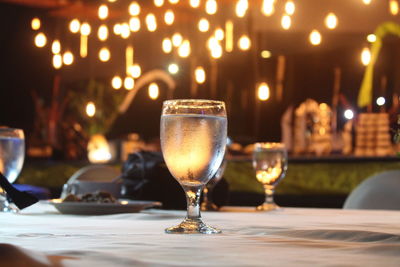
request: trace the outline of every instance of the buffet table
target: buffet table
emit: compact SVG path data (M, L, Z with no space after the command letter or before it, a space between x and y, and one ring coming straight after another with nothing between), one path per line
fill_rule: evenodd
M93 216L61 215L52 206L39 203L18 214L0 213L0 266L22 266L22 262L30 266L261 266L311 266L315 265L334 266L400 266L400 211L382 211L284 208L274 212L255 212L253 208L226 208L220 212L203 212L203 218L206 222L223 230L221 235L172 235L163 233L165 228L179 223L184 215L184 211L147 210L140 213Z

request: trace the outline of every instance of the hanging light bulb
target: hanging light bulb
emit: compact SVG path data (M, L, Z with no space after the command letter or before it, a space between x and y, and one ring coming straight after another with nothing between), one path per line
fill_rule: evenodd
M225 36L223 29L221 28L217 28L214 33L215 38L219 41L222 41L224 38L224 34Z
M133 32L137 32L139 31L141 26L140 19L137 17L132 17L131 19L130 17L129 24L130 30Z
M219 45L219 43L215 36L211 36L208 40L207 43L207 47L209 50L213 50L215 47Z
M122 79L118 76L114 76L112 79L111 84L113 88L117 90L121 88L122 86Z
M218 8L216 0L207 0L206 3L206 8L205 6L206 13L210 15L214 15L217 11L217 7Z
M85 36L89 36L91 32L91 27L87 22L83 22L85 23L82 23L80 30L81 34Z
M53 67L56 69L60 69L62 66L62 56L59 54L55 54L57 55L53 55L53 61L52 59L53 65Z
M242 35L239 39L238 44L238 46L241 50L246 51L244 50L249 50L251 45L251 43L250 38L246 35Z
M183 40L183 38L181 34L179 33L174 33L172 37L172 43L174 47L179 47L181 44Z
M70 51L66 51L63 55L63 63L66 65L70 65L72 64L74 60L74 56L73 55Z
M362 0L365 5L369 5L370 4L372 0Z
M261 10L263 14L267 16L271 16L275 11L275 6L274 8L275 2L275 0L263 0L262 5L262 10Z
M288 15L283 15L281 21L281 25L283 29L288 30L291 26L291 17Z
M374 43L376 40L377 39L375 34L369 34L367 37L367 41L371 43Z
M149 85L148 90L149 97L153 100L157 99L159 95L159 88L157 84L157 83L154 83L154 82Z
M286 14L290 15L290 16L294 14L295 10L295 3L292 1L290 0L286 2L285 5L285 10Z
M207 32L208 31L210 26L209 22L206 18L202 18L199 20L198 27L199 31L203 32Z
M206 78L206 74L203 67L199 66L197 68L196 66L195 73L195 79L198 84L203 84L205 82Z
M193 8L198 8L200 5L200 0L190 0L190 6Z
M59 40L55 39L52 44L52 48L51 46L52 52L54 54L59 54L61 51L61 44Z
M233 44L234 46L233 37L233 23L231 20L227 20L225 24L225 50L228 52L232 52L233 50Z
M33 18L31 22L31 26L32 30L39 30L41 26L41 22L39 18L35 17L36 18Z
M168 1L172 4L176 4L180 1L178 0L170 0Z
M223 50L221 45L217 42L212 48L210 51L211 53L211 57L215 59L221 58L222 56Z
M124 23L122 24L121 25L121 36L124 40L125 39L129 38L130 34L130 28L128 23Z
M166 11L164 16L164 20L167 25L172 25L174 23L174 19L175 19L174 13L173 11L169 9L169 10Z
M398 0L390 0L389 3L389 10L391 14L395 16L396 15L399 13L399 5Z
M100 60L100 61L105 62L109 61L110 59L110 50L106 47L102 47L104 48L101 48L98 55Z
M78 19L74 19L70 22L69 27L70 31L73 33L78 33L80 29L81 25L80 26L80 21Z
M178 51L178 55L183 58L187 58L190 54L191 53L191 49L190 42L188 40L184 40L180 46L179 45Z
M261 57L265 59L270 58L272 54L269 50L264 50L262 51L261 52Z
M332 12L328 14L325 19L325 24L328 29L335 29L337 27L338 21L337 16L333 13Z
M179 66L177 64L173 63L171 63L170 65L169 63L168 70L171 74L177 74L179 71Z
M159 7L163 6L164 2L164 0L154 0L154 5L157 7Z
M369 48L367 47L363 48L363 49L361 53L361 61L364 66L370 65L369 64L371 61L371 53Z
M80 37L80 55L82 58L86 58L88 53L88 36L84 35L81 34Z
M129 14L133 16L138 16L140 13L141 9L139 4L136 1L132 2L129 6Z
M244 17L247 11L248 7L248 0L238 0L236 4L236 9L235 7L236 15L240 18Z
M134 79L131 77L126 77L124 80L124 85L125 89L130 90L132 90L134 87Z
M108 29L106 25L105 24L101 25L98 29L98 33L97 33L99 40L103 41L107 40L108 36Z
M156 31L157 27L156 16L155 18L154 14L150 13L146 16L146 23L148 31L152 32Z
M102 20L106 19L108 16L109 11L107 5L103 4L101 5L100 6L98 10L98 17Z
M96 107L94 103L90 101L90 102L87 103L86 108L86 113L89 117L93 117L95 115L96 111Z
M309 38L311 44L316 46L320 44L322 40L322 37L318 30L314 30L310 33Z
M172 51L172 43L170 39L168 38L164 38L162 42L162 48L163 52L168 54L169 53Z
M263 82L259 84L258 89L258 93L257 93L259 100L264 101L268 100L270 96L270 90L268 84L264 82Z
M44 33L40 32L41 33L38 33L35 37L34 41L36 46L40 48L44 47L45 46L47 42L47 38Z
M140 65L137 64L133 64L133 65L129 67L129 74L134 78L139 78L141 74L141 69Z
M115 35L120 35L121 33L121 28L122 30L121 25L122 24L118 23L113 26L113 31Z

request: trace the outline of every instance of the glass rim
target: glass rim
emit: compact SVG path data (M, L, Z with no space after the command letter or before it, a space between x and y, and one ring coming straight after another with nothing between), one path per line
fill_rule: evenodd
M256 148L271 149L285 149L286 147L284 143L280 142L258 142L254 143L255 150Z
M199 99L169 99L171 100L167 100L163 101L163 105L168 105L170 104L182 102L182 104L189 102L206 103L208 103L213 106L221 105L225 105L225 103L226 102L217 100Z
M0 127L0 132L16 131L22 131L24 130L20 128L4 127Z

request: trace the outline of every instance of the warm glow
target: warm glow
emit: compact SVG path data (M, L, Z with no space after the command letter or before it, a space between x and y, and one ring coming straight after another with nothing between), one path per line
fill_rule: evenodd
M164 0L154 0L154 5L158 7L160 7L164 4Z
M126 77L124 80L124 85L125 89L130 90L132 90L134 87L134 79L131 77Z
M325 24L328 29L335 29L337 27L338 21L337 17L334 13L330 13L326 16L325 20Z
M209 38L207 42L207 46L209 50L211 50L215 48L216 48L216 46L220 45L218 39L217 41L216 37L213 36Z
M179 66L177 64L173 63L171 63L170 65L169 63L168 70L171 74L177 74L179 71Z
M80 30L81 34L85 36L89 36L91 32L91 27L87 22L83 22L85 23L82 23Z
M72 64L74 60L74 56L73 55L70 51L66 51L63 55L63 63L66 65L70 65Z
M291 26L291 17L288 15L283 15L281 21L281 25L283 29L288 30Z
M163 52L168 54L169 53L172 51L172 43L170 39L168 38L164 38L162 42L162 48Z
M122 79L118 76L114 76L111 82L112 87L117 90L121 88L122 86Z
M368 47L366 47L362 50L361 57L361 61L364 66L366 66L370 63L371 59L371 55L370 50Z
M107 26L103 24L104 25L101 25L98 29L98 36L99 40L103 41L107 40L108 36L108 30Z
M157 84L158 83L151 83L148 88L148 91L149 97L153 100L157 99L159 95L159 88Z
M56 40L53 41L51 49L52 49L52 53L55 54L59 54L61 51L61 45L60 41L56 39Z
M90 140L89 140L87 148L88 152L88 158L91 163L105 163L109 161L112 157L109 145L106 139L103 135L99 134L94 134L96 135L91 136Z
M371 43L374 43L376 40L377 39L375 34L369 34L367 37L367 41Z
M239 48L242 50L246 50L250 49L251 43L251 42L248 36L246 35L242 35L239 40L238 43Z
M70 31L73 33L78 33L80 29L80 21L78 19L74 19L70 22L69 27Z
M225 50L228 52L232 52L233 50L233 23L231 20L227 20L225 24L225 30L226 34L225 39Z
M140 5L136 2L135 1L133 2L129 5L129 14L133 16L138 16L140 13Z
M146 23L148 31L153 32L157 29L157 25L156 18L154 15L155 14L149 13L146 17Z
M271 55L272 55L270 51L266 50L263 50L261 53L261 57L266 59L271 57Z
M60 69L62 65L62 56L59 54L55 54L57 55L53 55L53 67L56 69Z
M216 45L214 45L211 49L211 57L215 59L221 58L222 56L223 50L221 45L217 42Z
M89 117L93 117L95 115L96 111L96 107L94 103L90 101L90 102L87 103L86 108L86 113Z
M174 23L175 15L174 17L174 12L172 10L168 10L165 12L164 19L165 23L168 25L172 25Z
M195 70L195 79L198 84L203 84L205 82L206 78L206 74L204 68L200 66L198 66Z
M385 99L385 98L381 96L382 97L378 97L376 100L376 104L379 106L381 106L385 105L386 100Z
M240 18L244 17L247 11L248 7L248 0L238 0L236 4L236 9L235 7L236 15Z
M225 35L223 30L221 28L217 28L215 31L214 35L215 37L218 41L222 41L223 40Z
M41 22L39 18L35 17L36 18L33 18L31 22L31 26L32 30L36 30L40 29L41 26Z
M174 47L179 47L181 44L183 40L183 38L181 34L179 33L175 33L172 37L172 43Z
M128 23L125 23L121 24L121 37L124 39L126 39L130 37L130 28Z
M267 16L270 16L274 13L275 9L274 4L275 6L275 0L263 0L262 5L262 13Z
M212 15L216 13L217 11L217 4L216 0L207 0L206 3L205 9L207 14Z
M365 5L369 5L372 1L373 0L362 0Z
M88 36L84 35L80 35L80 55L82 58L86 58L88 53Z
M133 46L129 45L128 45L125 50L125 56L126 74L129 75L131 66L133 66L134 54L134 50Z
M137 17L131 17L129 21L129 26L131 31L133 32L137 32L139 31L141 26L140 19Z
M345 109L344 116L347 120L350 120L354 118L354 113L351 109L347 109L346 111Z
M389 0L389 10L391 14L395 16L396 15L399 13L399 5L398 0Z
M100 61L105 62L109 61L110 59L110 50L106 47L104 47L100 49L99 53L99 57Z
M141 69L140 65L137 64L133 64L133 65L129 67L129 74L134 78L139 78L141 74Z
M294 2L289 0L289 1L286 2L285 7L285 12L289 15L293 15L295 11L295 4Z
M310 34L309 37L310 43L315 46L320 44L322 40L322 36L321 35L317 30L313 30Z
M180 1L178 0L170 0L168 1L172 4L176 4Z
M194 8L198 8L200 5L200 0L190 0L190 6Z
M267 83L263 82L258 87L258 93L257 93L259 100L264 101L268 100L270 96L270 91L269 87Z
M118 23L114 25L113 30L115 35L120 35L122 31L122 27L121 24Z
M187 58L190 54L191 53L191 49L190 42L188 40L184 40L180 46L179 45L178 51L178 55L183 58Z
M45 46L47 42L47 38L46 38L45 34L40 32L41 33L38 33L35 37L34 41L36 46L40 48L44 47Z
M199 21L198 25L198 29L202 32L206 32L208 31L210 26L209 21L205 18L201 18Z
M107 18L108 16L109 11L107 5L104 4L100 5L100 6L98 10L98 15L101 20L103 20Z

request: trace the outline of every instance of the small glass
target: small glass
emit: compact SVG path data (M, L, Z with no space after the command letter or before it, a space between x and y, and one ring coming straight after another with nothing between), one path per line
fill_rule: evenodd
M225 106L224 102L209 100L167 100L163 104L160 127L161 146L164 159L169 170L174 177L180 184L185 192L187 201L187 215L183 222L176 226L165 229L166 233L188 234L199 233L209 234L220 233L221 231L215 228L209 226L202 222L201 218L199 201L202 190L206 183L215 175L223 160L225 151L227 136L227 122Z
M266 197L264 203L256 208L258 210L263 210L265 211L278 209L279 207L274 201L273 195L274 195L275 188L279 182L283 179L286 173L288 161L287 151L283 143L255 143L254 147L253 158L253 166L255 170L257 180L263 185L265 192Z
M25 143L24 134L21 129L7 128L0 128L0 171L7 179L11 183L15 182L22 168L24 160L25 154ZM17 212L18 208L14 205L9 203L7 196L5 191L0 187L0 211L7 212Z

